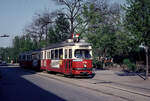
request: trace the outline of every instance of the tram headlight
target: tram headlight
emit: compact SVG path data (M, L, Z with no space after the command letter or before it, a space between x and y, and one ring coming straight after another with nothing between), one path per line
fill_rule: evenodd
M84 67L87 67L86 63L85 65L84 63Z

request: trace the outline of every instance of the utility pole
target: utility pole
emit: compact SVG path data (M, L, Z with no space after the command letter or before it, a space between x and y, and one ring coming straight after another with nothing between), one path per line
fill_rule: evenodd
M149 75L149 71L148 58L148 46L145 47L146 57L146 69L145 80L147 80Z
M148 57L148 53L149 47L146 45L141 44L139 47L144 49L145 50L146 62L146 67L145 80L146 80L150 79L148 78L149 74L149 66L148 61L149 63Z

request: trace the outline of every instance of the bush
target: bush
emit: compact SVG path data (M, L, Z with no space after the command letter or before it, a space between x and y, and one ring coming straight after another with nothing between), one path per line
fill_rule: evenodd
M93 59L93 67L99 69L103 69L103 63L95 59Z
M127 66L129 71L131 71L135 72L136 70L136 65L133 63L128 59L124 59L123 62L123 64Z

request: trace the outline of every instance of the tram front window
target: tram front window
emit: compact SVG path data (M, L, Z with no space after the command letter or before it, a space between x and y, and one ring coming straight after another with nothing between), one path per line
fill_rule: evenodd
M89 50L77 49L79 50L75 50L75 56L76 58L87 59L91 58L90 51Z

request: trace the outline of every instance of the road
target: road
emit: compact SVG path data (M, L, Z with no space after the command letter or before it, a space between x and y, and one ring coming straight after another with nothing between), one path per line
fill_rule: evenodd
M112 96L105 94L92 90L85 88L77 86L67 82L63 82L60 80L56 80L53 78L49 78L45 76L38 75L38 74L34 72L30 72L27 70L22 69L18 67L13 67L1 66L0 69L0 75L2 75L2 77L0 79L0 100L3 101L125 101L125 100L118 97ZM84 82L82 82L83 84L84 86Z

